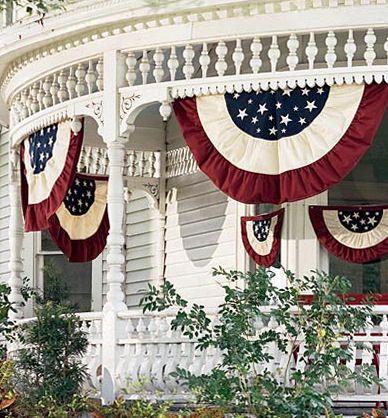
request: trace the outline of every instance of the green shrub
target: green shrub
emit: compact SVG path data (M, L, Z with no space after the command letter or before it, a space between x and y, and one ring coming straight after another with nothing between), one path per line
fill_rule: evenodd
M273 273L262 268L252 273L229 271L220 268L213 273L223 278L222 285L225 292L225 301L219 308L219 323L213 326L203 307L195 304L190 307L188 302L178 295L171 283L165 283L162 290L150 285L150 292L143 300L144 311L161 311L173 306L178 307L178 312L171 324L172 330L180 330L188 337L197 339L197 349L202 350L213 347L224 353L216 367L207 374L195 375L187 370L179 369L173 374L190 388L200 402L216 405L226 410L243 413L247 412L258 418L291 418L333 416L331 397L350 383L356 381L367 386L376 382L375 371L372 367L365 365L355 372L346 367L346 361L350 359L355 345L352 335L365 329L370 320L372 305L367 303L362 307L349 306L342 295L348 292L351 283L341 277L331 277L324 273L316 272L310 277L299 279L287 271L289 287L282 289L273 286L271 280ZM274 346L287 358L283 370L270 371L269 365L273 359ZM305 345L304 353L298 353L302 368L292 367L294 355L302 339ZM303 306L302 293L313 293L313 300L309 306ZM264 324L274 318L279 326L258 329L257 322ZM262 308L271 302L277 302L272 306L271 314L264 312ZM298 315L291 314L290 310L298 310ZM337 343L339 336L343 339L341 345Z
M81 389L87 374L80 360L82 356L86 351L88 342L86 335L81 329L81 322L75 314L71 312L70 308L61 306L49 302L35 309L36 320L27 323L20 332L20 339L24 346L19 350L15 364L15 383L17 391L27 402L36 403L43 399L52 399L55 403L68 404Z

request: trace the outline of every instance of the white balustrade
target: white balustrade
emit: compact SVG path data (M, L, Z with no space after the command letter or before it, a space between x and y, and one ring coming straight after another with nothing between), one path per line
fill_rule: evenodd
M203 78L240 76L252 74L268 74L272 76L290 71L296 76L297 72L309 70L309 74L313 76L316 69L322 78L322 68L326 67L327 71L354 68L358 71L364 67L368 69L388 63L388 41L386 28L356 28L352 29L323 32L294 33L220 40L182 45L162 45L154 48L139 50L123 50L125 57L123 80L128 86L145 85L154 83L173 82ZM59 70L27 86L13 98L11 105L14 119L18 122L40 111L65 101L103 90L103 57L80 62ZM368 80L374 79L368 74Z
M128 150L126 153L124 173L131 177L141 177L159 178L161 175L160 152L156 151L140 151ZM109 160L107 150L106 148L98 147L82 146L77 171L82 173L96 175L108 175Z
M269 73L290 71L295 72L299 70L321 70L323 66L329 69L378 65L386 64L388 57L388 41L386 29L360 28L361 29L339 30L333 31L283 34L242 39L215 40L197 44L193 42L189 44L160 47L141 52L127 49L123 51L127 55L126 66L126 77L128 85L157 83L167 81L190 80L196 78L220 77L247 74ZM354 62L356 50L362 50L362 59ZM150 78L151 66L148 56L153 58L154 68ZM138 68L136 58L142 56Z
M100 57L98 60L91 60L66 68L45 77L24 88L22 92L15 96L11 106L17 116L18 122L40 111L51 107L56 104L60 103L102 90L103 86L103 61Z
M208 373L221 361L223 353L213 347L201 351L196 348L196 339L190 339L180 331L172 331L170 325L177 311L172 309L159 313L150 313L144 314L138 310L118 312L119 330L116 345L119 355L116 367L116 378L126 397L133 399L139 396L138 385L142 386L140 396L153 398L162 392L165 398L185 401L190 395L185 387L170 376L178 366L195 374ZM374 319L366 329L353 336L355 347L345 365L352 371L357 371L361 365L370 365L382 383L366 389L356 384L350 385L333 400L337 401L380 402L388 400L388 307L376 306L373 310ZM104 312L90 312L77 314L81 320L81 329L87 334L88 348L82 360L90 376L86 383L87 388L99 392L101 387L102 349L104 342L103 330ZM289 384L291 379L290 370L303 370L306 365L301 359L305 349L304 339L302 334L299 339L288 343L288 353L284 353L277 349L274 343L266 348L273 358L270 364L255 364L255 369L259 372L266 368L274 373L279 381ZM252 338L256 338L265 331L286 332L270 314L272 307L262 308L267 315L267 319L258 318L254 323L255 332ZM220 323L216 309L207 311L212 327ZM34 318L17 320L18 325L22 325L34 320ZM336 344L339 346L347 344L347 339L340 337ZM16 345L14 350L21 346ZM293 346L294 352L290 353Z

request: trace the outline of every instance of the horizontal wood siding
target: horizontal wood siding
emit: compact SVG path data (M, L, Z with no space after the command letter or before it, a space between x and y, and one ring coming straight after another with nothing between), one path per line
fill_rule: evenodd
M149 207L148 199L143 191L132 191L131 199L126 206L126 281L125 286L126 302L129 308L138 308L140 299L145 293L150 282L158 280L158 260L157 247L160 237L159 225L157 212ZM106 279L107 272L106 253L104 250L103 259L103 286L104 302L107 290Z
M165 278L175 284L181 294L192 302L200 303L208 307L216 306L222 299L223 292L217 280L211 275L212 267L222 266L226 268L234 268L236 260L236 202L230 200L221 192L201 172L192 175L173 178L168 180L167 187L172 197L171 189L176 189L176 198L167 204L167 213L165 239L166 243Z
M9 260L10 256L9 245L9 238L10 208L8 181L8 165L9 157L8 155L9 139L8 131L0 135L0 281L6 281L9 276Z

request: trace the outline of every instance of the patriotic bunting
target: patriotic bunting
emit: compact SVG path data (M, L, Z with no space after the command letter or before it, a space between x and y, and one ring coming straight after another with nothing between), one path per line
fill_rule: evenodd
M309 213L312 224L316 234L320 242L331 254L348 262L359 263L365 263L375 261L388 255L388 205L383 206L309 206Z
M178 100L174 102L174 110L184 137L202 171L213 181L218 188L234 199L246 203L278 203L298 200L320 193L339 181L352 170L371 144L384 113L388 99L388 84L358 85L352 85L311 87L250 92L218 94Z
M21 179L22 201L25 223L25 231L38 231L48 227L48 219L54 214L61 204L72 181L74 176L83 140L83 128L76 135L71 129L69 121L50 125L30 135L21 145Z
M266 267L272 266L276 260L280 250L281 234L284 213L284 209L280 209L280 210L267 214L241 218L241 230L243 243L246 250L250 257L259 265Z
M67 257L69 261L78 262L85 262L90 261L97 257L103 250L106 244L109 228L109 223L107 211L107 178L77 174L63 202L59 208L49 221L49 231L53 240Z

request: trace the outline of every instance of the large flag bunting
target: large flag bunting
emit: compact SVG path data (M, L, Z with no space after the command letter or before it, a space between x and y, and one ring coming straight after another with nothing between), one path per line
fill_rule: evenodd
M388 99L388 84L357 85L352 85L312 87L236 93L230 93L175 100L174 108L182 133L200 168L221 190L234 199L246 203L278 203L298 200L320 193L339 181L352 170L371 144L384 113Z
M22 203L25 221L25 231L38 231L48 227L48 219L54 214L61 204L73 179L78 161L83 139L83 128L76 134L71 130L70 121L50 125L32 134L21 143L21 173Z
M259 265L269 267L273 265L276 260L279 253L281 240L281 233L284 214L284 209L280 209L280 210L267 214L241 218L241 230L243 243L246 250L250 257Z
M312 224L316 234L320 242L331 254L348 262L359 263L365 263L375 261L388 255L388 205L383 206L309 206L309 213Z
M53 240L67 257L69 261L78 262L84 262L92 260L98 256L102 251L106 244L109 228L109 223L107 209L107 178L76 174L73 183L60 207L50 219L49 231Z

